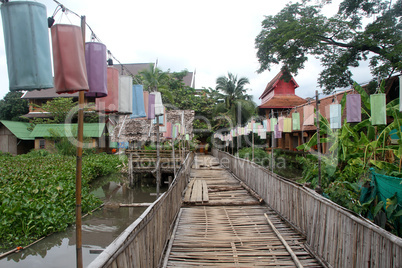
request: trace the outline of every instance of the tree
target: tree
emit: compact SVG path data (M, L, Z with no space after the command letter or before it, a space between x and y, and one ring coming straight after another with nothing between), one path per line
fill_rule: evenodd
M20 121L24 120L19 116L29 113L29 108L27 100L20 98L24 94L21 92L8 92L2 100L0 100L0 119L3 120Z
M232 74L233 73L228 73L228 76L222 76L217 78L216 83L216 90L223 93L212 92L219 98L218 94L225 101L222 103L217 103L215 113L218 114L224 114L230 117L234 125L241 124L245 122L249 117L255 113L256 106L252 99L250 95L246 94L247 90L245 87L249 82L248 78L244 77L239 78L238 80L237 76Z
M402 71L402 0L398 0L394 2L386 0L345 0L341 3L337 14L332 17L327 17L321 14L322 7L329 1L325 1L321 4L310 4L310 1L306 0L301 3L289 4L274 16L266 16L262 23L262 29L255 41L260 67L258 72L269 70L273 64L284 64L291 73L297 74L299 70L303 69L309 55L319 58L324 68L318 79L319 86L323 88L325 93L330 93L337 87L345 87L353 84L352 74L350 68L359 66L360 61L370 59L370 66L373 76L381 79L386 78L397 72ZM372 21L367 23L367 19Z
M66 118L69 113L77 104L77 102L73 102L73 98L58 97L53 99L38 107L42 110L50 113L52 117L46 118L34 118L31 123L32 128L37 124L52 124L65 123ZM93 111L93 107L86 107L84 113L85 111L84 123L94 123L99 122L99 115ZM77 113L74 113L72 122L76 122L77 117Z
M167 88L167 84L169 80L169 74L156 67L155 66L154 64L150 64L148 69L140 71L139 73L141 76L143 84L144 82L144 87L146 91L152 92L159 91Z

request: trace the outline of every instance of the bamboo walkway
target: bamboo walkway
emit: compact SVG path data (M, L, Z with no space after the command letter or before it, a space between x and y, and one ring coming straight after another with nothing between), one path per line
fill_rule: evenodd
M211 156L198 155L191 171L191 179L183 198L184 205L180 210L166 254L163 267L202 267L206 266L241 267L321 267L318 261L311 256L304 246L305 238L300 235L286 224L273 210L262 204L260 200L246 190L242 184L223 168L216 164L216 160Z

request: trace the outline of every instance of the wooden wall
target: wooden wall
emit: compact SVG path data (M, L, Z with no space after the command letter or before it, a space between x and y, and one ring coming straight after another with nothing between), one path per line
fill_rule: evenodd
M13 155L17 155L17 140L16 136L3 125L1 123L0 128L0 151L6 153L10 153Z
M275 210L285 219L299 231L306 236L307 246L320 258L322 262L330 267L402 267L402 239L384 230L371 222L323 197L312 190L294 182L281 177L247 160L236 158L222 151L213 150L213 154L240 179L261 196L269 206Z
M182 193L187 185L190 174L191 167L194 159L194 154L190 153L176 175L174 180L169 189L156 201L132 224L103 251L88 267L111 267L115 268L124 267L157 267L161 264L164 250L168 240L171 235L171 229L182 204Z

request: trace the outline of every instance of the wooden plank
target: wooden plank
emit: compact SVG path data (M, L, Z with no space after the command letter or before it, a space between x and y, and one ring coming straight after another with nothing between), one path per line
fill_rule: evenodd
M207 184L205 180L201 180L202 182L202 201L205 202L209 202L208 188Z
M190 200L192 190L195 179L191 179L186 189L186 190L184 198L184 202L189 202Z

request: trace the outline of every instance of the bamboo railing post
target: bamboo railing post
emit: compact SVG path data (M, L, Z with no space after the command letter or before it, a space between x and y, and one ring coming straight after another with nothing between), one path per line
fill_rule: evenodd
M83 113L85 98L84 92L82 89L79 93L79 99L78 122L78 133L77 137L78 141L76 161L76 191L75 195L76 199L76 262L77 268L83 268L82 251L82 230L81 207L81 191L82 183L81 179L82 175L82 162L83 140L83 121L84 117ZM81 28L83 40L83 45L85 49L85 32L86 20L85 16L81 16Z
M319 113L319 105L318 90L316 90L316 115L317 133L317 142L318 160L318 185L319 189L316 190L319 192L321 191L321 153L320 136L320 132Z
M273 174L274 171L274 133L275 132L271 131L271 170ZM271 109L272 118L271 116L272 119L274 115L273 109ZM272 129L272 126L271 127Z
M161 173L160 170L160 146L159 127L159 116L160 115L156 116L156 133L157 137L156 141L157 155L157 164L156 162L157 168L156 172L157 176L157 185L156 189L157 193L157 198L159 198L160 192Z

